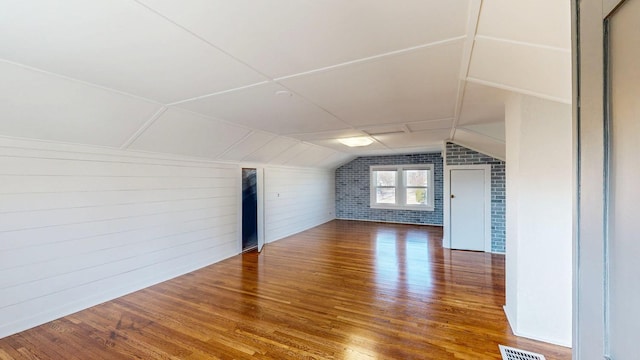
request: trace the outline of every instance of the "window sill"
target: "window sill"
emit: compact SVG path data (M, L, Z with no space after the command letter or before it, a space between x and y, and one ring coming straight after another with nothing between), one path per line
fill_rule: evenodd
M409 206L389 205L371 204L369 208L376 209L398 210L420 211L434 211L434 206Z

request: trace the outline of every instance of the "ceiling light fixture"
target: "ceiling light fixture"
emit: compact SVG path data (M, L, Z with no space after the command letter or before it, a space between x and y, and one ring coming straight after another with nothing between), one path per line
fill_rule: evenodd
M373 140L369 137L352 137L350 138L346 138L338 139L339 142L347 146L352 147L358 147L367 146L373 143Z

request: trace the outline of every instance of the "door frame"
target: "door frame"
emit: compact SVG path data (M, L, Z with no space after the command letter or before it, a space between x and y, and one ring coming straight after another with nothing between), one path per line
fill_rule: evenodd
M444 170L444 226L443 247L447 248L451 248L451 187L450 183L452 170L484 170L485 186L484 209L484 220L485 224L484 239L484 252L491 252L491 164L482 164L480 165L445 165Z
M262 247L265 243L265 225L264 202L264 195L265 191L264 180L264 167L248 164L241 164L238 168L235 182L237 187L236 193L237 195L237 224L236 228L237 236L237 253L240 254L243 250L242 227L242 175L242 169L256 169L257 193L257 210L258 252L262 251Z
M576 190L574 194L573 285L573 358L586 360L606 358L608 335L606 322L607 290L606 217L607 206L605 196L608 190L605 180L606 168L605 87L606 83L605 74L605 22L613 10L625 0L604 0L586 1L572 0L572 32L573 106L574 156L574 182Z

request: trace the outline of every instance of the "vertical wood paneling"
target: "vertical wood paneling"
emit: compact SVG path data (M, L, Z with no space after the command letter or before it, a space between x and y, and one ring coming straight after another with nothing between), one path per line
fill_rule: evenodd
M237 166L168 156L164 157L79 146L5 139L0 139L0 337L22 330L208 265L237 253Z
M277 168L265 168L265 233L267 242L275 241L326 222L335 218L335 179L333 170L312 169Z

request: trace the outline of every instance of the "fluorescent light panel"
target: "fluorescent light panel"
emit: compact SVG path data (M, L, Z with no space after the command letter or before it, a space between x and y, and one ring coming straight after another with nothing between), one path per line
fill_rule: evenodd
M367 146L373 143L373 140L369 137L352 137L350 138L346 138L338 139L339 142L347 146L352 147L358 147Z

